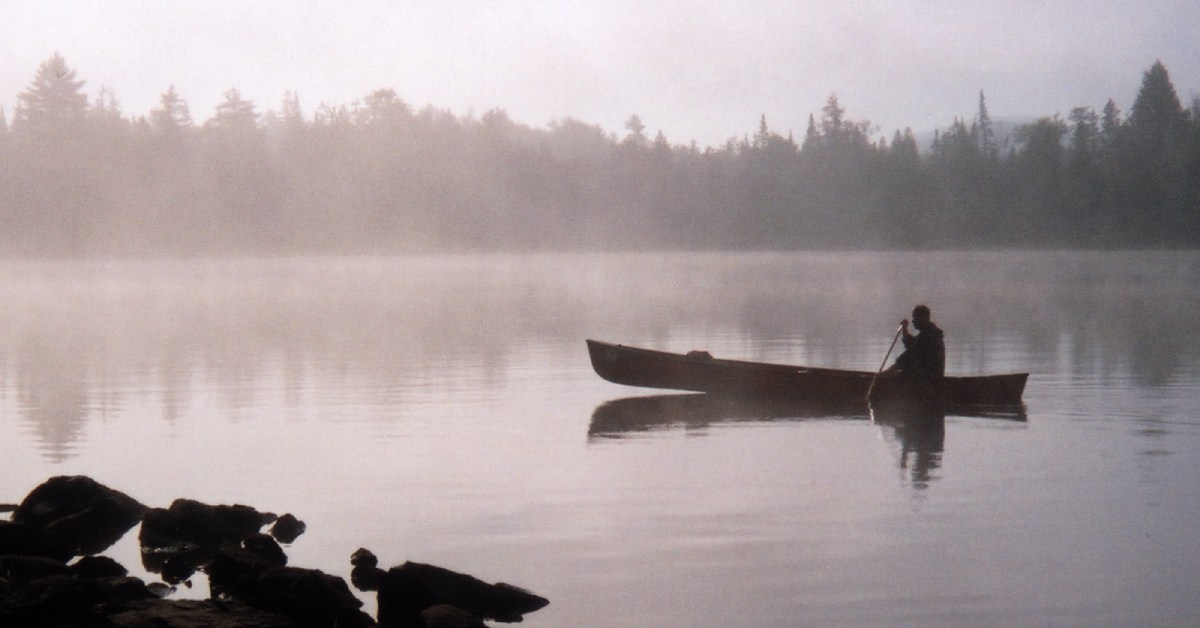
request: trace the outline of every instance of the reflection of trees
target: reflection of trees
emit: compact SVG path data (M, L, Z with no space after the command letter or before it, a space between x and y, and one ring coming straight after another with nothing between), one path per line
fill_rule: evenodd
M223 403L233 404L265 377L281 377L295 404L301 388L319 382L376 390L403 390L416 380L438 384L438 369L484 369L490 382L503 378L513 346L550 343L585 362L582 339L591 336L676 350L711 349L722 356L868 370L876 368L897 321L918 299L928 301L947 335L949 371L959 373L1036 369L1031 359L1090 378L1133 377L1137 386L1158 386L1171 380L1200 350L1193 328L1200 308L1200 257L1193 253L996 253L893 253L521 255L99 263L9 262L0 267L0 287L7 305L0 313L0 362L9 365L22 413L56 457L66 456L89 419L121 408L121 390L145 385L161 394L162 415L170 421L188 406L198 383L228 391ZM693 330L736 331L737 344L724 347L676 346L676 336Z
M51 461L60 462L70 457L71 444L78 440L87 422L90 403L86 367L70 350L72 337L59 335L53 338L34 336L24 339L12 360L16 371L17 399L21 410L45 447L45 454Z
M472 367L503 374L509 357L506 347L525 338L575 334L564 329L564 321L579 320L584 302L569 304L571 287L563 278L546 277L544 268L494 266L488 259L432 258L383 259L349 258L320 260L69 263L12 262L0 267L0 289L9 299L0 314L0 362L10 366L19 410L55 460L66 459L89 421L120 410L120 391L136 389L160 396L162 417L172 422L190 404L197 386L211 388L231 415L253 404L266 379L281 377L288 404L299 404L301 388L327 382L333 389L327 399L346 400L344 392L370 397L375 390L400 390L416 381L436 382L438 369Z

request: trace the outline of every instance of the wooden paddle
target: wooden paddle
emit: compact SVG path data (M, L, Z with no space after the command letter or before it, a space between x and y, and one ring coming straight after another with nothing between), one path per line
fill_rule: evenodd
M870 402L875 384L878 377L884 368L891 353L904 328L903 322L897 329L894 335L888 350L885 354L881 365L871 380L866 397L866 401Z

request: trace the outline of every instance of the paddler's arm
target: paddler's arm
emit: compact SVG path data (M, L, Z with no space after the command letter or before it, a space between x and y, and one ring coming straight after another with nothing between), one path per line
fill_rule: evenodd
M902 332L902 340L906 349L910 347L913 342L915 342L916 336L909 331L909 319L903 319L900 324Z

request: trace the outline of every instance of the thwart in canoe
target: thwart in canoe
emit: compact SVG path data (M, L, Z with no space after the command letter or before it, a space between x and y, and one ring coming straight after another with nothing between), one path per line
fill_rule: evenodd
M942 404L968 406L1000 406L1020 404L1028 373L1013 373L971 376L948 376L936 381L915 381L892 371L880 373L872 390L871 383L877 377L875 372L830 369L716 358L701 350L682 354L632 347L588 339L587 344L592 365L597 374L610 382L631 386L757 397L797 399L815 403L864 402L871 388L872 400L917 397Z

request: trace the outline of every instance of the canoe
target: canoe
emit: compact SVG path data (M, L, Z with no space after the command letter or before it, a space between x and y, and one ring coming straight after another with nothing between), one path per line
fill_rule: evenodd
M700 392L747 397L799 399L812 403L864 403L876 373L866 371L843 370L715 358L705 351L694 351L684 354L645 349L588 339L587 345L593 369L601 378L614 383L631 386ZM872 393L872 401L896 399L934 402L951 406L1008 406L1020 404L1028 373L1013 373L972 376L948 376L936 381L917 381L886 371L879 375Z

